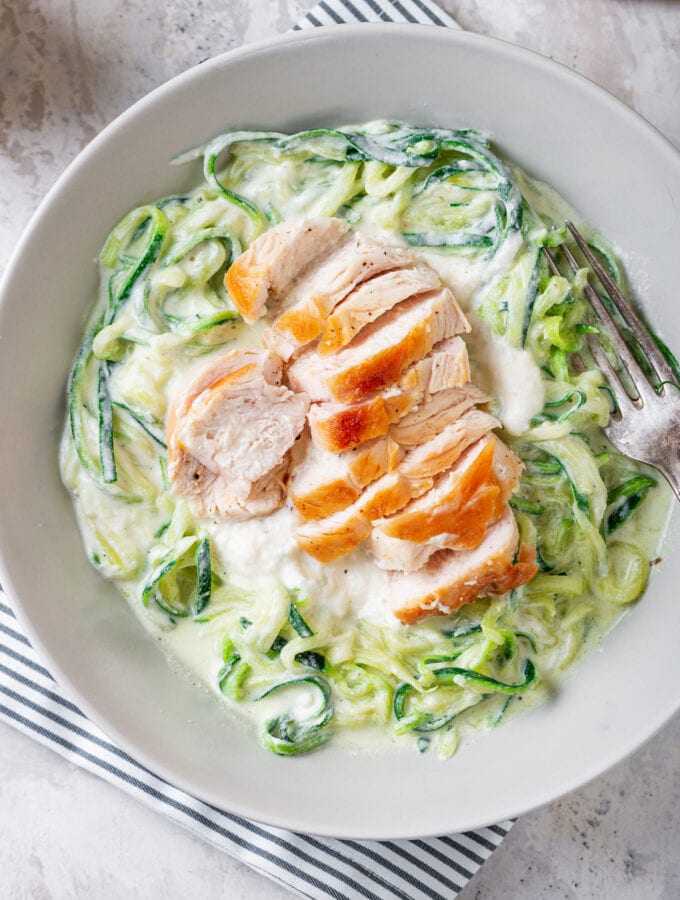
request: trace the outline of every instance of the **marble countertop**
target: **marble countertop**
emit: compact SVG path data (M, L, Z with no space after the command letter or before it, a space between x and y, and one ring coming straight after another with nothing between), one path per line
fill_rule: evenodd
M118 113L155 86L197 62L245 42L285 31L312 4L311 0L0 0L0 267L40 199L75 154ZM284 900L290 893L197 839L126 796L7 727L0 724L0 898L179 898L187 896ZM504 843L460 895L461 900L513 898L600 898L670 900L680 897L680 719L675 719L637 754L568 798L521 818ZM441 4L465 28L512 41L554 58L599 82L645 116L680 148L680 3L672 0L445 0Z

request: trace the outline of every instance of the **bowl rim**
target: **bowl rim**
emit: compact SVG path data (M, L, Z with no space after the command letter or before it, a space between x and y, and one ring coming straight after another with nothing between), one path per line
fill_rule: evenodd
M341 31L344 38L373 32L378 37L400 34L416 36L423 42L444 40L452 45L463 44L495 47L496 52L529 60L537 69L560 70L563 78L577 83L584 89L616 110L649 137L680 168L680 150L655 126L610 91L565 64L532 50L502 39L453 28L395 23L368 23L326 25L322 27L288 32L226 51L187 69L164 82L126 108L98 133L69 163L46 194L25 226L13 250L0 280L0 314L10 302L10 286L34 229L80 168L112 134L125 127L128 120L207 69L220 68L225 61L231 62L292 44L319 43ZM199 791L184 777L180 776L137 746L135 740L122 733L85 698L48 651L15 589L4 548L0 545L0 579L4 590L12 602L12 608L32 644L60 685L90 720L138 762L171 784L208 803L215 803L216 797L205 791ZM487 818L471 818L466 828L471 830L510 819L547 805L582 787L641 748L680 710L680 692L675 703L657 714L641 735L637 733L626 744L602 756L579 776L557 786L555 790L541 799L508 804L489 822ZM316 828L312 833L305 822L296 821L294 811L285 816L267 816L238 801L227 808L220 797L218 804L228 812L267 826L340 839L392 840L434 837L441 833L402 826L390 832L372 830L339 832L335 829Z

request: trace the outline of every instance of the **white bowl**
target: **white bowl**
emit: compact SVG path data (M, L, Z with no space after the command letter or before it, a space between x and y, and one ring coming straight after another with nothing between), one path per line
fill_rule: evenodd
M289 829L352 838L415 837L469 829L520 814L579 786L637 748L680 707L678 656L680 557L669 556L654 570L649 591L598 652L587 658L552 703L519 717L461 750L448 762L416 755L347 755L331 747L308 757L282 760L262 750L226 715L214 699L173 675L115 588L103 581L86 560L69 499L59 480L56 449L64 417L64 383L96 286L95 258L111 226L131 207L186 188L200 180L199 165L175 169L165 163L171 156L232 126L287 130L385 117L423 124L476 127L496 137L499 151L554 187L625 252L630 275L650 316L672 346L680 347L676 270L680 235L680 155L651 126L597 86L549 60L499 41L441 28L360 25L299 33L225 54L179 76L136 104L95 139L60 178L26 229L4 279L0 312L0 419L2 426L0 481L2 584L18 604L24 624L50 669L88 715L133 756L164 777L206 801L244 816Z

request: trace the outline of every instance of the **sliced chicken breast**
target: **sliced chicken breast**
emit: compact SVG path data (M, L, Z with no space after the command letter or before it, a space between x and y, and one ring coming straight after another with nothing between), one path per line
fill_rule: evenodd
M405 454L404 449L394 442L389 435L384 435L371 441L366 442L341 454L347 461L349 471L356 483L363 488L384 474L393 470L401 461Z
M445 389L432 395L416 409L404 416L390 431L392 438L404 447L414 447L424 443L436 436L441 430L456 421L476 404L487 402L489 398L480 390L469 383L462 387Z
M449 468L461 455L466 449L494 428L500 427L500 422L492 416L480 410L473 408L438 433L428 441L408 451L399 467L416 486L420 479L430 479Z
M353 342L337 354L323 358L313 351L307 352L294 361L288 371L288 379L293 389L307 392L313 400L320 401L332 399L342 403L355 403L394 384L411 364L427 355L437 343L458 333L464 325L456 310L457 306L450 291L445 288L406 301L380 318L377 322L366 327Z
M281 360L264 350L240 349L211 362L199 372L171 405L167 426L169 473L175 492L190 499L198 509L202 505L196 489L203 483L210 496L203 501L203 506L218 515L231 515L240 509L239 517L263 507L270 511L271 504L281 505L284 496L283 483L287 466L287 454L304 426L309 400L304 394L296 394L280 384L282 373Z
M204 367L172 404L167 425L169 470L175 492L186 498L197 515L222 515L238 518L267 514L283 503L286 492L304 520L294 534L299 547L323 563L340 558L368 539L378 566L403 573L392 576L394 614L405 623L449 612L485 593L502 593L532 578L536 571L534 548L520 547L516 522L507 502L518 483L522 463L491 431L499 422L475 406L489 399L471 384L467 350L459 335L471 329L455 298L433 269L418 262L412 252L348 231L348 223L337 219L286 222L261 236L230 268L225 285L246 322L252 323L269 311L271 323L262 340L266 350L237 350ZM292 390L282 384L283 362L292 360L285 375Z
M361 495L361 489L351 474L346 456L330 453L320 448L306 434L295 448L291 473L287 488L289 497L304 520L314 520L326 517L351 505Z
M436 478L432 489L393 516L375 523L371 536L371 549L376 563L382 568L410 572L418 570L436 552L444 548L459 550L473 549L481 543L489 526L503 514L507 500L517 488L522 465L516 456L495 436L487 436L466 450L453 467Z
M400 419L418 403L418 397L393 388L357 404L346 405L332 402L313 404L309 412L309 422L313 441L321 448L337 453L351 448L387 433L391 425Z
M407 503L410 498L410 486L408 481L396 470L385 475L369 486L352 505L322 520L306 523L295 530L295 539L298 545L310 555L322 562L328 562L348 554L370 535L372 520L389 514Z
M304 520L316 520L326 518L346 508L359 498L364 487L395 468L405 452L387 438L368 442L360 447L338 454L321 449L306 436L295 448L294 462L288 488L289 497Z
M525 544L518 549L519 537L516 520L508 507L502 517L490 528L481 544L474 549L462 552L444 550L434 555L424 567L417 572L406 575L395 573L392 578L391 593L394 614L405 624L412 624L430 615L446 615L481 596L503 594L529 581L536 574L535 549Z
M237 309L247 323L252 324L266 312L266 305L269 300L278 300L310 265L333 249L349 230L348 222L335 218L286 221L262 234L230 267L225 277L225 285L228 293Z
M466 346L462 339L456 336L439 342L434 347L431 353L409 367L400 380L400 385L403 390L408 391L417 390L419 385L426 385L426 392L432 394L448 388L461 386L470 381L469 359Z
M466 383L469 376L469 366L466 346L459 337L439 343L427 358L414 363L401 378L399 384L356 404L343 404L332 402L313 404L308 414L313 441L325 449L340 452L387 433L388 429L421 404L429 405L429 394ZM450 401L458 403L457 414L486 398L484 394L469 386L470 390L459 399L457 394L451 395ZM450 415L450 422L456 416Z
M374 482L347 508L327 518L307 522L295 531L296 542L311 555L324 562L343 556L370 535L372 522L396 512L405 506L411 499L421 496L433 486L435 476L450 467L466 448L500 423L490 415L473 409L431 441L410 451L394 469Z
M364 326L369 324L396 305L409 297L441 287L441 281L437 273L428 266L419 265L412 268L401 268L378 275L361 284L349 293L326 321L318 346L318 352L323 355L338 351L352 340Z
M378 274L399 267L413 265L415 259L412 252L398 247L386 246L371 238L355 232L331 253L323 258L294 284L285 299L283 312L275 319L265 340L268 346L287 359L299 348L318 338L322 333L327 320L334 309L356 286Z

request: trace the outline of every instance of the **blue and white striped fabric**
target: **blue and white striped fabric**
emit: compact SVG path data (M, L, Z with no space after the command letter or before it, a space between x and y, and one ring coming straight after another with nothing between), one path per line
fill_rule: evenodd
M444 26L458 28L457 23L445 12L429 0L322 0L299 21L294 27L294 31L331 24L340 24L362 22L392 22Z
M302 896L322 900L452 900L503 839L513 824L510 820L477 831L425 840L374 842L324 839L265 827L220 810L184 793L143 767L107 738L62 692L29 643L4 596L0 592L0 718L85 769L109 781L202 838ZM406 22L458 27L450 17L427 0L323 0L298 23L297 29L360 21Z

